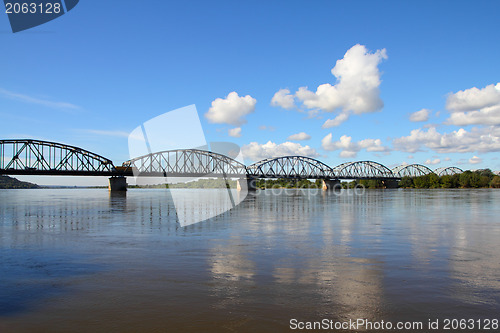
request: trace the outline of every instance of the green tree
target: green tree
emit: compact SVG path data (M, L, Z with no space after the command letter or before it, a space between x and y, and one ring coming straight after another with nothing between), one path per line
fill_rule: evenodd
M452 180L453 182L452 176L448 175L443 175L445 176L441 176L440 181L442 189L443 188L454 188L453 184Z
M495 188L500 188L500 177L498 176L494 176L490 182L490 187Z
M424 176L415 177L413 180L414 184L416 188L429 188L430 186L430 181L428 175L424 175Z
M433 173L426 175L426 176L428 180L429 188L439 188L440 186L440 178L434 173Z
M470 171L466 171L462 173L461 173L459 177L459 183L461 187L466 188L470 188L472 183L472 172Z
M489 187L490 182L493 177L490 178L490 177L482 175L480 175L479 178L478 187L483 188Z
M484 176L489 178L491 179L496 175L489 169L481 169L474 172L478 173L480 176Z
M414 185L413 179L410 177L404 176L399 183L399 186L402 188L412 188L416 187Z

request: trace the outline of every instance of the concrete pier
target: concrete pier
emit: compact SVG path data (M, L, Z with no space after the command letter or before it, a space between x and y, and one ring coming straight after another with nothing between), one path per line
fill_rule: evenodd
M339 179L324 179L322 180L323 184L322 189L325 191L332 191L330 190L340 191L342 187Z
M246 189L250 192L251 191L256 191L256 179L254 178L241 178L237 180L237 190L240 191Z
M109 191L125 191L127 190L127 186L126 177L120 176L114 176L109 178L109 183L108 187Z

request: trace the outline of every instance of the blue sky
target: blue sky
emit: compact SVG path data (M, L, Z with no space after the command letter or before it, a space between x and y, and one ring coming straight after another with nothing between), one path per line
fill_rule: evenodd
M0 15L1 60L3 65L0 81L0 138L36 138L75 145L112 159L118 165L128 159L127 135L140 124L165 112L192 104L196 105L208 141L230 141L241 145L248 161L275 155L300 153L315 157L332 166L351 160L374 160L391 167L404 163L421 163L433 168L455 165L465 169L489 168L499 171L500 131L500 44L498 15L500 7L499 1L266 1L239 2L235 1L195 1L171 2L146 0L139 3L130 1L81 1L72 11L53 21L26 31L12 34L6 14ZM281 88L284 98L276 98L273 106L270 101Z

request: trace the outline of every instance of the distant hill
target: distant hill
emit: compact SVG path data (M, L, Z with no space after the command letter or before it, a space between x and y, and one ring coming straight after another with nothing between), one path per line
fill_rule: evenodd
M41 187L37 185L32 183L20 181L18 179L14 178L8 176L0 175L0 189L28 189L39 188Z

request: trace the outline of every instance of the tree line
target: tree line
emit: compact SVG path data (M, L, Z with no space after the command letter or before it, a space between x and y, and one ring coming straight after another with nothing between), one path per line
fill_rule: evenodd
M403 177L398 185L401 188L433 189L434 188L500 188L500 176L496 175L489 169L480 169L482 170L466 171L460 174L439 176L434 173L416 177ZM366 188L384 188L385 184L380 180L358 180L345 184L347 185L343 187L352 188L358 185L362 185Z
M440 177L433 173L426 175L413 178L407 177L402 178L399 184L399 187L404 188L500 188L500 177L496 175L489 169L480 169L482 170L468 171L464 171L463 173L452 175L444 175Z
M483 170L467 171L459 174L438 176L434 173L416 177L403 177L398 184L400 188L422 188L420 189L433 188L500 188L500 176L496 175L489 169L481 169ZM258 179L256 183L257 188L265 189L266 188L322 188L322 180L311 181L306 179L297 180L295 179ZM341 185L344 189L354 188L360 185L370 189L385 188L386 186L382 180L357 180L349 182L342 182Z

